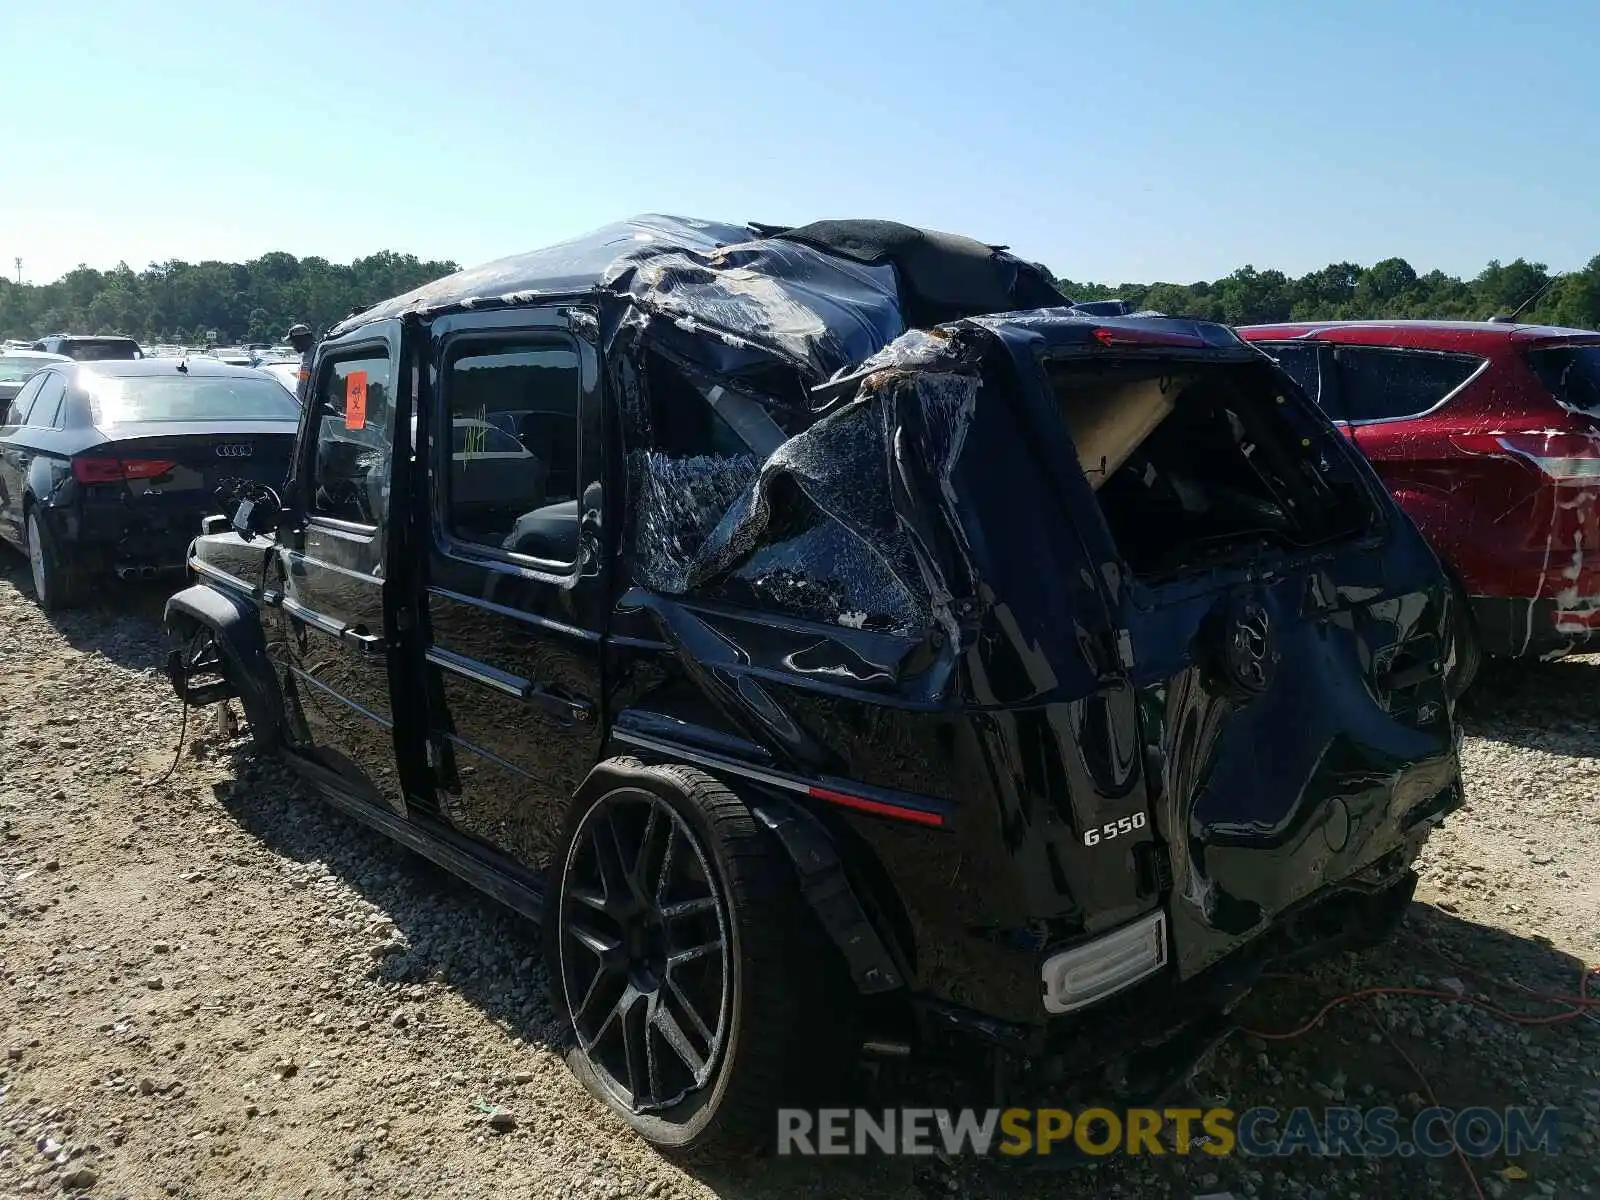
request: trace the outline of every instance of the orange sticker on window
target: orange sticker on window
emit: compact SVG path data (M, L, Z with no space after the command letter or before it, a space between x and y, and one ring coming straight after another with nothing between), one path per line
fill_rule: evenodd
M366 423L367 373L363 371L353 371L346 377L346 401L345 424L348 429L357 430L363 429Z

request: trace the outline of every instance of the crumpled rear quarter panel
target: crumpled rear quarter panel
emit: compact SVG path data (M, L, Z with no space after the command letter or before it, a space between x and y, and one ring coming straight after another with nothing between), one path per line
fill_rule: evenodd
M1409 689L1386 689L1380 684L1398 647L1436 642L1444 597L1440 583L1394 594L1384 583L1411 534L1381 555L1347 552L1309 578L1293 577L1253 590L1280 633L1281 664L1268 690L1244 705L1217 693L1181 644L1152 649L1138 665L1147 761L1160 764L1156 809L1174 875L1170 906L1173 948L1180 976L1196 974L1267 928L1283 913L1320 892L1357 879L1380 862L1371 884L1390 879L1408 862L1429 822L1459 803L1459 764L1445 697L1438 678ZM1179 605L1151 618L1168 621L1175 636L1189 625ZM1211 599L1202 595L1190 603L1203 609Z

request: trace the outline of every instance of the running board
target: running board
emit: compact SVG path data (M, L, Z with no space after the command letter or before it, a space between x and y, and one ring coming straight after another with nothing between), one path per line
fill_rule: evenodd
M409 818L400 817L388 808L353 796L340 775L298 753L286 750L281 752L285 763L308 780L333 807L436 864L512 910L538 924L542 922L544 899L543 886L511 863L500 864L487 857L483 849L451 829L420 813Z

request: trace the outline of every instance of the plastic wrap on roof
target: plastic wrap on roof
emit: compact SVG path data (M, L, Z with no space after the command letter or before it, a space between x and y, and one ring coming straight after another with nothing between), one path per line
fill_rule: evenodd
M660 215L646 215L611 224L564 242L494 261L460 271L383 302L342 323L333 334L371 321L413 313L426 314L496 301L529 303L539 296L571 295L592 290L622 273L630 262L674 249L707 251L750 238L749 231L739 226Z
M809 387L863 361L914 325L929 325L970 316L1067 302L1035 267L972 239L881 221L826 221L785 231L758 233L749 227L651 214L616 223L564 243L462 271L375 306L339 325L335 336L372 320L486 307L513 306L594 293L625 301L620 313L612 306L611 327L639 313L655 320L653 335L680 358L734 374L773 359L798 371Z
M765 230L651 215L623 222L566 243L458 273L373 308L335 332L377 319L593 296L596 334L627 443L638 581L665 594L725 594L852 627L908 632L927 628L931 616L950 628L951 581L970 566L950 479L980 387L960 333L912 328L979 315L1066 302L1038 269L982 242L881 221L827 221L788 230ZM674 453L664 453L649 428L657 405L714 407L750 453L677 438ZM761 413L720 411L718 396L785 410L782 443L748 438ZM858 397L824 417L836 393L807 393L817 384L863 377ZM652 384L651 362L670 363L678 383Z
M673 322L679 336L670 336L674 351L686 358L715 366L721 355L718 342L775 355L815 383L868 356L903 332L893 267L860 265L796 243L761 239L712 251L673 250L629 265L614 283L644 310Z

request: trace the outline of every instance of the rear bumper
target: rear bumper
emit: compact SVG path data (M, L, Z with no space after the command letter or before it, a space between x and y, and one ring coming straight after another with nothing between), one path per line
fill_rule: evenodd
M1370 892L1335 886L1284 915L1259 937L1195 976L1180 981L1164 971L1119 993L1111 1003L1099 1003L1078 1013L1054 1016L1043 1026L1020 1026L947 1003L918 998L921 1032L936 1053L981 1045L1034 1062L1040 1082L1081 1078L1112 1063L1122 1062L1121 1084L1132 1104L1152 1100L1189 1070L1198 1055L1233 1028L1228 1015L1264 972L1283 968L1339 950L1360 949L1386 941L1402 921L1418 882L1414 870L1404 869Z
M1469 602L1483 650L1490 655L1515 658L1547 658L1600 649L1600 605L1593 609L1566 606L1553 598L1533 599L1519 597L1473 596Z
M152 513L140 512L132 506L117 504L87 504L40 509L42 518L49 521L58 543L79 565L87 570L139 575L182 570L186 564L188 547L201 530L201 520L207 510L202 505Z

